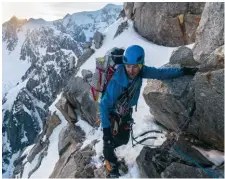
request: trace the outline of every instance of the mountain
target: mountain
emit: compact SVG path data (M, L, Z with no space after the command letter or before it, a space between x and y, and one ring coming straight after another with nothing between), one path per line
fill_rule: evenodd
M98 11L77 13L70 16L72 20L68 26L62 27L67 30L65 31L57 27L60 24L66 24L67 18L51 22L40 19L19 19L14 16L7 22L2 25L3 43L2 49L3 53L3 98L2 102L3 126L3 175L10 178L13 167L13 162L19 156L22 149L27 146L34 143L37 136L43 129L47 117L49 113L48 108L50 104L54 101L58 94L67 83L70 77L76 74L78 60L84 52L83 45L87 38L79 39L75 38L81 33L85 32L87 26L93 30L88 35L90 38L99 29L103 30L107 28L109 24L114 22L118 16L122 6L111 5L105 7ZM80 23L75 24L76 21Z
M75 40L81 42L89 41L93 36L96 31L98 31L102 32L110 25L115 22L116 19L122 8L122 6L115 5L111 4L108 4L103 8L97 11L83 12L81 12L75 13L71 15L67 14L63 19L59 20L53 22L57 29L63 32L65 32L71 35L74 39Z

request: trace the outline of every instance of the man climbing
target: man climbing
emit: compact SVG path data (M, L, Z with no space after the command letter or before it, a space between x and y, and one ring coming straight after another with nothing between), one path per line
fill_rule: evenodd
M117 158L114 152L114 149L120 146L128 143L130 136L130 125L133 121L132 116L132 107L137 105L142 83L142 78L148 78L161 80L174 78L179 77L185 75L194 75L198 69L194 68L159 68L149 67L144 65L145 54L143 48L137 45L132 45L125 50L123 57L123 64L118 65L117 69L109 83L100 104L100 109L101 123L103 130L103 153L105 160L105 164L107 169L109 173L109 177L115 178L120 176L118 169L118 163Z

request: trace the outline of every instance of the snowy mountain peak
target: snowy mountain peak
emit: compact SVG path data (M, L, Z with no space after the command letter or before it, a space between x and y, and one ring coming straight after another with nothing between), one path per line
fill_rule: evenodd
M27 19L20 19L15 16L13 16L8 22L8 24L23 24L27 22Z
M42 24L47 22L43 19L41 18L36 19L32 18L31 18L28 20L28 23L33 23Z
M121 7L122 9L122 5L117 5L110 3L103 7L103 9L111 8L109 9L113 8L116 8Z

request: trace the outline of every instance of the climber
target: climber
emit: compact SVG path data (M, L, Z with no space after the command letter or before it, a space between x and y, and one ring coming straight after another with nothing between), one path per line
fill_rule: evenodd
M149 67L144 65L145 53L143 48L137 45L133 45L128 47L123 54L123 64L119 65L108 85L105 93L103 98L101 99L100 108L101 125L103 129L103 153L105 160L105 164L107 169L109 173L109 177L115 178L120 176L118 169L118 161L114 151L115 148L128 143L130 136L130 126L133 121L132 116L133 106L137 105L143 78L148 78L161 80L174 78L179 77L185 75L193 75L197 72L198 68L159 68Z

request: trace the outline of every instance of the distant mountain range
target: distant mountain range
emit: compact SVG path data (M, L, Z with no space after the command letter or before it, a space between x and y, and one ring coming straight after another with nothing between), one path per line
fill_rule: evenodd
M3 54L3 99L2 103L3 121L3 174L8 173L10 178L10 172L13 167L13 162L23 148L33 143L35 139L40 132L48 114L48 107L55 99L57 95L67 83L70 77L74 74L74 70L78 57L82 55L83 51L83 44L91 39L96 31L102 32L113 23L116 21L122 8L121 5L108 4L103 8L99 10L90 12L81 12L72 14L68 14L62 19L54 21L46 21L43 19L19 19L14 16L2 25L2 40L3 44L2 48Z

